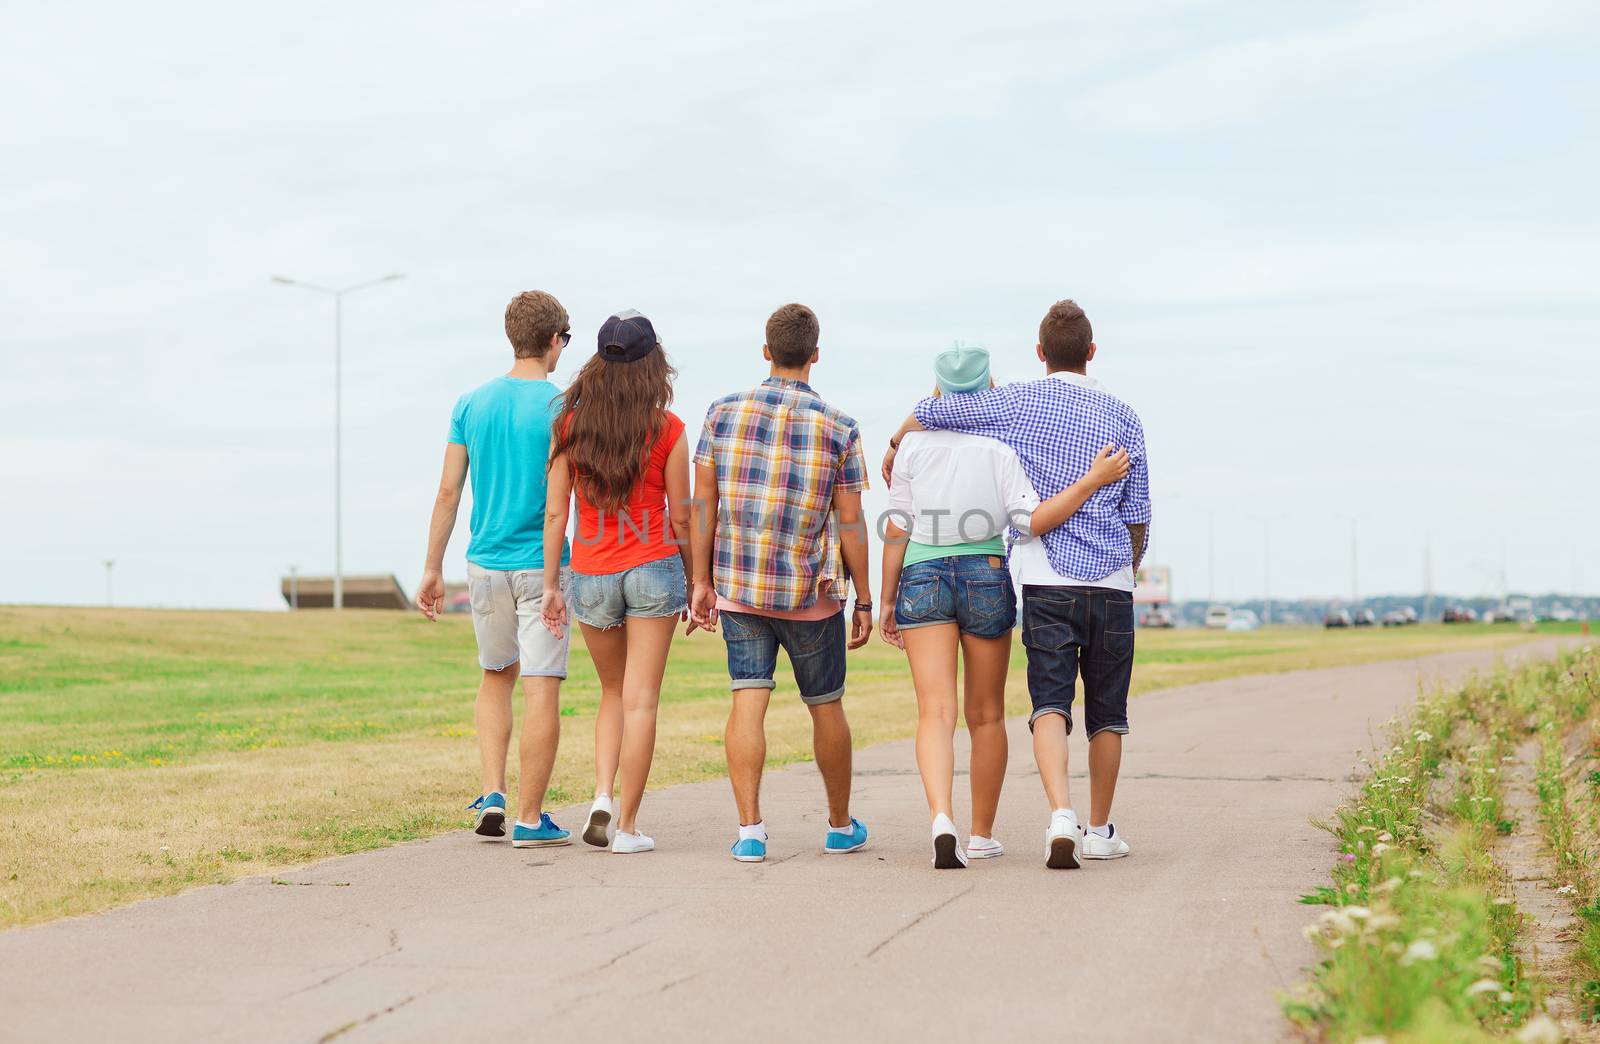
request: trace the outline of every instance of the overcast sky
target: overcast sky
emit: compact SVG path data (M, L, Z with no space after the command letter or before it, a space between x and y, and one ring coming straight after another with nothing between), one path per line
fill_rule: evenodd
M861 421L874 466L895 423L931 383L931 356L955 337L988 345L1002 380L1031 378L1037 320L1061 296L1085 305L1101 350L1090 371L1140 411L1147 431L1155 505L1153 561L1172 564L1178 598L1237 597L1274 595L1348 595L1351 525L1358 531L1361 593L1420 590L1427 545L1440 591L1487 594L1503 567L1513 590L1600 589L1594 522L1600 507L1599 135L1596 8L1579 2L855 4L92 4L6 4L1 40L0 333L0 603L102 601L105 558L116 559L116 600L128 604L272 607L286 566L317 573L332 567L332 303L269 276L345 285L398 270L408 277L346 300L345 569L417 579L453 399L509 365L501 310L517 290L552 290L573 315L573 370L608 312L634 306L651 316L681 374L676 406L693 428L714 396L759 382L762 322L776 304L800 299L822 317L818 391ZM446 576L464 576L465 509Z

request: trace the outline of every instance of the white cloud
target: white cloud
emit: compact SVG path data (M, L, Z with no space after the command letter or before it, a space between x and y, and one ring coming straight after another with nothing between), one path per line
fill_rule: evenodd
M1071 118L1080 125L1113 132L1153 134L1190 132L1249 122L1290 111L1308 102L1337 97L1371 98L1396 85L1424 79L1449 63L1493 53L1528 37L1593 19L1593 7L1574 0L1527 0L1515 4L1486 0L1397 0L1364 6L1367 13L1322 27L1232 40L1158 68L1096 85L1074 96L1068 105Z

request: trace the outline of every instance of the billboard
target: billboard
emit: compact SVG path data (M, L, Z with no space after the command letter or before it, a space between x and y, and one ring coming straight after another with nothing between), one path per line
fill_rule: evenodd
M1145 565L1140 568L1136 577L1136 589L1134 593L1135 604L1166 604L1172 602L1171 568L1167 566Z

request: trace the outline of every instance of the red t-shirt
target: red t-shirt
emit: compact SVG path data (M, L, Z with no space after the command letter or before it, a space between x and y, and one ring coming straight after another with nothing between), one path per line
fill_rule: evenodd
M608 510L603 512L585 498L578 483L574 483L579 510L578 533L572 547L570 567L576 572L591 575L611 574L678 554L679 548L673 539L665 493L665 469L668 456L685 430L684 422L671 411L666 411L663 432L650 449L645 468L622 511Z

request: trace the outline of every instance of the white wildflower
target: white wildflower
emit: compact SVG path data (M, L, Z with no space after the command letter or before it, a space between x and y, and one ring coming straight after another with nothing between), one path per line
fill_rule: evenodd
M1374 856L1379 856L1391 849L1390 845L1379 842L1372 846L1371 853Z
M1408 966L1420 960L1434 960L1437 956L1437 949L1431 941L1424 939L1419 939L1413 941L1407 948L1401 958L1401 964Z
M1521 1044L1559 1044L1563 1039L1563 1034L1558 1024L1547 1015L1541 1013L1530 1018L1519 1031L1514 1039Z
M1339 908L1324 913L1318 918L1321 926L1337 935L1343 935L1352 933L1358 930L1356 922L1345 909Z
M1426 743L1433 739L1433 735L1425 730L1419 730L1414 731L1413 736L1416 741L1420 743Z

